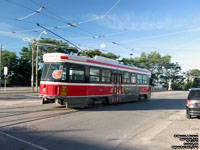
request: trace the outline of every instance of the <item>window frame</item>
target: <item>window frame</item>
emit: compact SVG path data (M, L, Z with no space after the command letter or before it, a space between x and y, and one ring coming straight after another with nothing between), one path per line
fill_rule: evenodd
M137 84L141 85L142 83L143 85L143 74L138 73L137 76ZM141 79L138 77L141 76ZM138 82L139 81L141 82Z
M106 84L107 83L111 83L113 81L111 79L112 75L112 71L109 69L102 68L101 71L101 82ZM109 71L110 75L111 76L103 76L103 71ZM103 78L109 78L109 82L105 81L103 81Z
M84 83L86 81L86 70L84 65L79 65L79 64L70 64L68 65L68 81L73 83ZM76 66L76 67L74 67L74 68L78 67L77 68L79 67L82 68L84 73L83 75L84 76L84 79L83 80L74 80L74 79L70 79L70 68L71 68L71 66ZM81 71L80 69L79 71ZM75 69L72 69L75 70ZM77 66L79 66L77 67Z
M135 73L131 73L131 84L137 84L137 74ZM135 79L135 83L132 82L132 77L136 78ZM133 75L134 75L134 76L133 77Z
M132 84L131 83L131 73L129 72L123 72L123 78L122 76L123 82L123 84ZM127 75L128 73L128 78L127 78L124 78L126 73ZM129 83L127 81L127 79L129 80Z
M97 67L95 67L91 66L90 68L89 66L89 82L92 83L100 83L101 81L101 68ZM90 72L91 68L98 69L99 71L99 75L91 75ZM91 76L95 77L99 77L99 81L91 81Z
M148 75L144 74L143 75L142 82L144 85L148 85L149 81L149 79ZM143 78L146 77L146 80ZM145 81L147 82L144 82Z

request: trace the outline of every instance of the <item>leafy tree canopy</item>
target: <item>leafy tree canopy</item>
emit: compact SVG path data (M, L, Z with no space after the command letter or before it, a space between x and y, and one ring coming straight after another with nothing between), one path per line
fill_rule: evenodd
M200 77L200 70L198 69L193 69L188 71L187 70L187 75L193 77Z
M118 56L112 53L104 53L99 50L100 49L97 49L93 50L85 50L80 52L79 55L84 56L90 57L93 58L97 55L98 56L107 57L108 58L115 59L115 60L119 58L121 56Z
M7 50L3 50L2 53L2 59L1 61L2 65L1 72L3 72L4 67L8 67L8 71L7 78L8 76L7 84L14 84L16 80L17 76L16 76L15 72L17 72L17 68L19 64L18 63L18 58L15 52L11 52ZM1 78L3 79L4 78L4 74L0 74L3 76Z
M39 50L43 52L44 53L60 52L61 53L74 54L78 53L78 50L75 48L74 47L70 47L67 43L64 43L60 40L56 40L48 38L42 38L38 41L39 45Z
M140 56L141 57L129 58L123 58L121 61L126 65L133 65L140 68L144 68L150 70L152 74L152 77L154 81L154 83L162 83L167 85L169 79L172 79L173 82L177 81L178 79L182 80L181 76L180 75L181 67L177 64L179 63L171 63L171 56L168 55L162 56L157 52L152 52L148 54L144 52L142 52Z

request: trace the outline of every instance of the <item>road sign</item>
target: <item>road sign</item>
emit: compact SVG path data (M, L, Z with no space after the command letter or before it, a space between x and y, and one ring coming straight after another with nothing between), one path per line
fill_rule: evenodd
M8 73L8 67L4 67L4 75L7 75Z

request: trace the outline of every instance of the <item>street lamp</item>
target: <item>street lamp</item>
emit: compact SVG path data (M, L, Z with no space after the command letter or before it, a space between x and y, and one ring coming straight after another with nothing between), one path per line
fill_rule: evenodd
M41 37L42 34L46 34L48 33L44 30L45 31L42 31L39 35L37 39L37 46L36 59L36 92L38 92L38 57L39 45L39 41Z
M105 44L101 44L100 46L103 50L104 49L106 45Z

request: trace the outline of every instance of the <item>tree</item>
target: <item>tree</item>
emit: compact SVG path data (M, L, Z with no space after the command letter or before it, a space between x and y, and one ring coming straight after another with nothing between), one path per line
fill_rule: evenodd
M72 47L71 47L66 43L64 43L60 40L56 40L48 38L41 38L39 41L39 49L44 52L46 53L47 51L48 53L57 52L70 54L74 54L78 53L78 50L76 48Z
M177 64L179 63L171 63L171 56L168 55L162 56L157 52L152 52L148 54L147 54L144 52L142 52L140 57L130 58L124 58L121 60L124 64L129 65L133 65L140 68L144 68L149 70L151 72L153 81L154 81L154 85L156 83L160 83L166 86L167 87L169 83L169 81L173 81L171 82L173 83L179 80L182 80L182 76L180 75L181 67Z
M186 75L187 73L187 82L193 83L188 85L190 85L189 89L190 88L195 87L196 88L200 88L200 70L196 69L192 69L192 70L187 71Z
M134 59L130 58L132 59L127 58L123 58L119 61L121 62L125 65L127 65L132 66L134 63Z
M193 82L192 87L196 88L200 88L200 78L195 78Z
M187 71L187 74L188 80L194 80L196 78L200 78L200 70L196 69L192 69L192 70Z
M8 67L7 83L8 85L12 85L15 84L18 78L18 74L15 72L17 72L17 68L19 64L18 63L18 58L15 52L11 52L7 50L3 50L2 53L2 69L1 71L3 72L4 67ZM4 75L2 73L2 79L4 79Z
M118 56L112 53L105 53L104 52L103 57L105 57L116 60L117 58L118 60L120 56Z
M56 40L48 38L42 38L38 41L39 49L39 63L43 62L42 61L42 58L45 53L50 53L57 52L69 54L77 54L78 52L77 48L71 47L66 43L64 43L60 40ZM29 45L29 46L31 50L31 42ZM37 43L35 41L35 48Z
M21 82L17 84L21 85L25 85L27 86L31 84L31 78L32 62L32 50L28 49L27 47L23 47L21 50L20 54L19 52L20 56L18 64L19 62L19 64L17 68L18 80L19 81Z
M165 81L164 83L168 83L168 90L172 90L172 86L174 86L174 84L178 82L181 83L183 82L184 78L182 74L181 73L181 68L178 63L169 63L168 66L163 67L162 73L163 74L159 77Z
M100 49L97 49L93 50L85 50L80 52L79 55L81 56L85 56L93 58L97 55L98 56L106 57L111 59L115 59L115 60L119 58L121 56L118 56L112 53L104 53L99 50Z
M79 54L80 56L84 56L88 57L93 58L97 55L100 56L104 55L103 54L100 50L96 49L94 50L85 50L80 52Z

